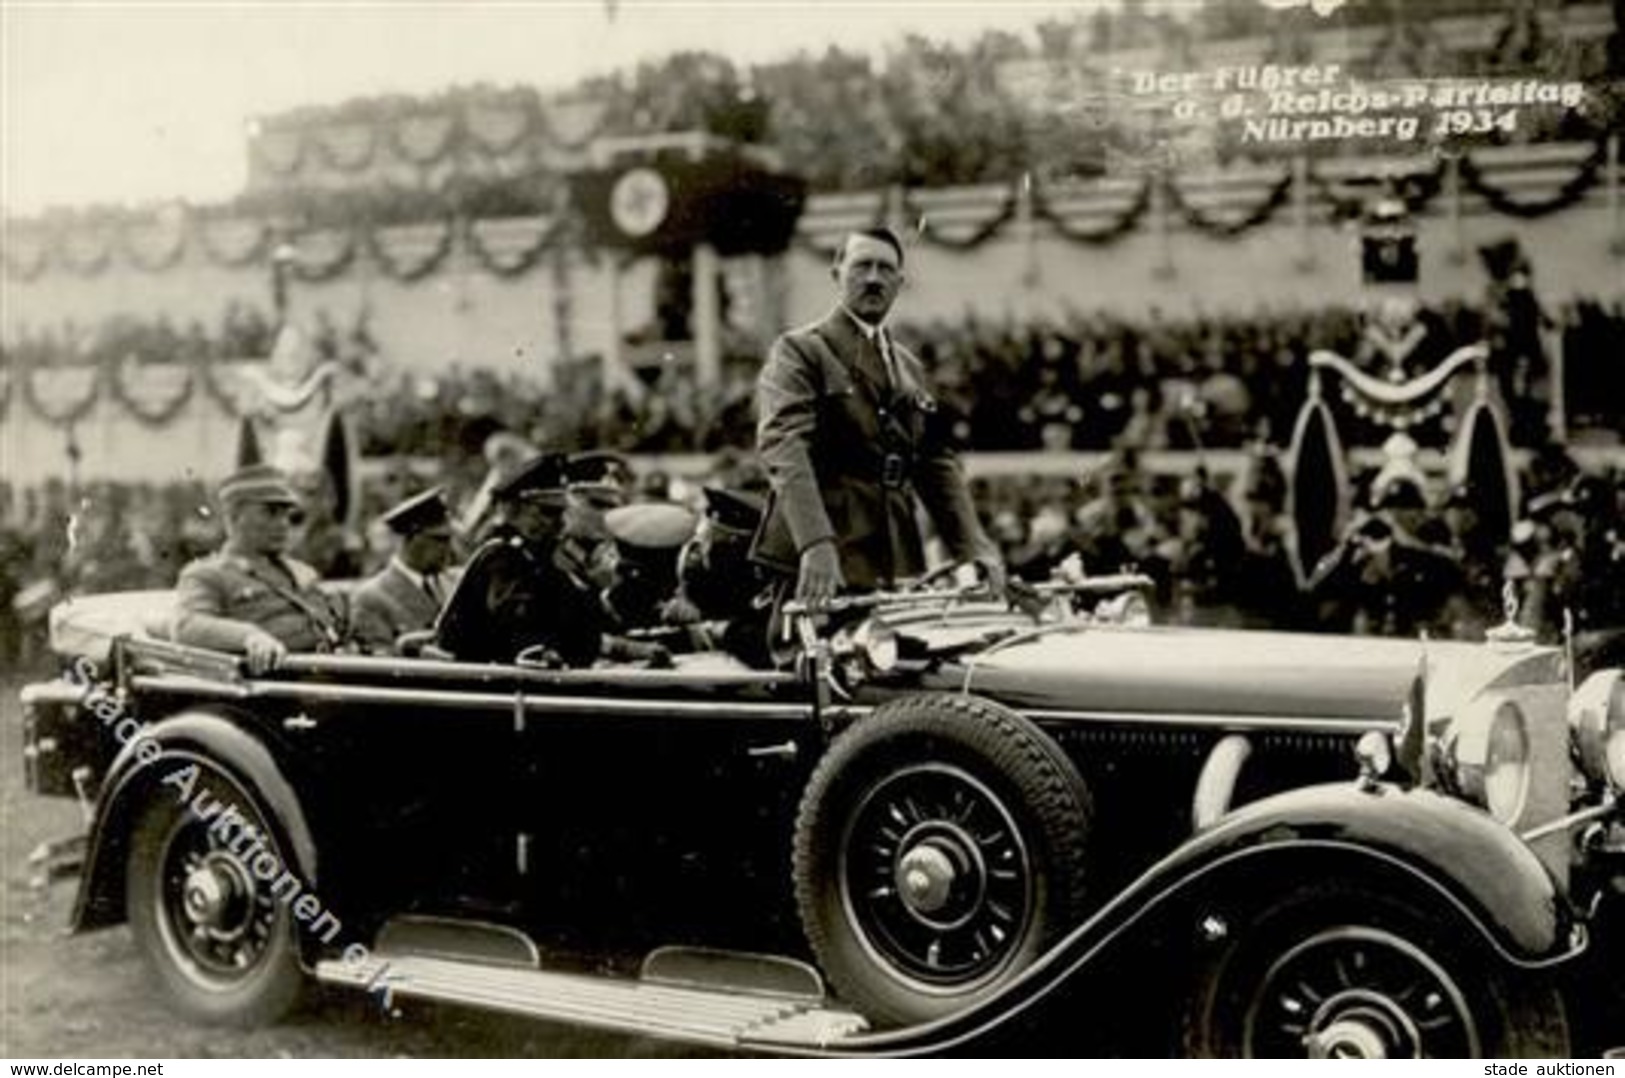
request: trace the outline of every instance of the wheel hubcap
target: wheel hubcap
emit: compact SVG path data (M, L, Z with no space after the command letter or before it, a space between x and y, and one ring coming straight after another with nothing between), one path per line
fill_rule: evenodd
M183 818L170 834L163 849L160 872L156 880L158 933L174 967L204 988L219 991L255 973L272 939L279 911L277 899L201 821Z
M1377 1059L1415 1056L1419 1047L1415 1029L1403 1015L1384 1014L1385 1008L1379 1007L1354 1007L1305 1036L1305 1046L1311 1059Z
M242 917L245 905L244 900L252 889L239 866L223 858L213 858L195 867L187 874L182 889L182 903L185 916L195 925L217 931L229 931Z
M947 913L951 921L958 921L961 916L952 916L952 908L974 902L976 896L962 892L976 886L979 867L972 844L968 838L950 834L936 834L911 844L898 860L895 875L898 894L907 909L922 919L942 923L942 915Z

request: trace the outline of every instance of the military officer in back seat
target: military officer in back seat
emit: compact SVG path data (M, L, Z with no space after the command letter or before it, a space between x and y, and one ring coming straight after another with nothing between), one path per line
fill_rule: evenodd
M620 631L657 628L664 624L663 611L678 592L678 556L684 545L694 536L696 516L682 505L667 503L640 503L611 510L603 518L615 548L614 579L604 593L604 605Z
M219 486L218 497L227 538L221 551L184 566L178 578L174 636L179 643L245 654L251 672L258 674L275 667L288 652L333 651L347 642L347 617L343 601L320 590L317 571L287 554L304 513L300 499L285 475L269 465L254 465L238 471Z
M704 623L713 645L755 667L771 666L768 645L770 606L764 593L769 584L750 556L750 547L763 513L764 499L753 493L706 486L704 515L694 535L684 546L678 557L679 594L666 607L665 618L674 624Z
M396 652L402 637L432 628L459 575L451 566L453 556L451 516L440 487L435 487L404 500L379 518L398 538L400 544L386 567L360 584L350 598L355 640L370 653Z
M606 621L596 590L563 569L557 560L567 501L564 454L546 452L532 459L491 492L500 519L490 538L474 553L436 625L436 645L463 661L512 662L520 652L540 644L569 666L588 666L602 654Z
M558 560L572 575L601 589L608 587L613 579L613 544L605 522L605 513L627 504L631 470L622 455L610 451L592 450L571 454L566 465L567 493L563 535L558 547Z

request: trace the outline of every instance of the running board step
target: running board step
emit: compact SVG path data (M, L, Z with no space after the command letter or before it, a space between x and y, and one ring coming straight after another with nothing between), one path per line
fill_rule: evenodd
M657 963L646 961L643 976L637 979L491 965L464 960L418 955L371 954L363 961L323 960L315 974L322 983L382 993L385 1007L400 999L459 1004L492 1011L626 1033L664 1037L726 1047L823 1047L867 1030L867 1022L853 1011L825 1006L822 996L796 990L746 990L726 984L701 986L684 977L670 980L658 975Z

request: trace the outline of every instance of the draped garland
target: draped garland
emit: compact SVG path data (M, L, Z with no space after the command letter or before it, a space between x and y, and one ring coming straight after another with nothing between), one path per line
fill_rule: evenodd
M833 261L839 250L839 244L823 244L810 234L798 229L795 233L792 241L794 245L813 254L824 261ZM887 191L881 190L878 195L875 208L869 222L852 226L858 229L883 227L887 222L889 197Z
M337 252L325 262L313 263L297 259L289 263L289 272L298 280L304 283L321 283L335 279L345 272L354 261L362 242L358 237L359 228L337 232L341 239Z
M423 279L437 270L454 248L459 228L457 221L452 217L441 221L438 235L432 248L414 262L399 262L380 238L381 229L367 228L360 230L361 240L370 258L392 279L404 283L410 283Z
M210 235L209 222L203 216L193 220L192 235L208 260L215 265L223 268L238 269L257 263L266 258L271 249L273 236L271 227L261 222L254 222L255 233L253 241L242 251L235 253L223 251Z
M52 259L52 245L48 237L43 238L37 246L33 261L25 261L19 250L19 246L13 237L4 244L3 252L5 271L10 278L27 283L38 279L50 266Z
M1035 181L1031 188L1032 209L1035 218L1042 219L1062 238L1079 245L1100 246L1115 242L1133 229L1149 209L1151 203L1152 187L1151 176L1145 175L1133 200L1116 218L1104 226L1093 230L1079 229L1069 223L1066 218L1052 207L1040 183Z
M103 368L102 375L113 398L144 425L157 428L168 425L193 399L200 376L195 366L186 370L181 389L167 400L150 410L132 394L126 382L127 372L132 368L138 369L143 365L132 356L120 361L110 362Z
M477 221L466 219L461 230L466 248L486 271L497 277L507 279L521 276L537 265L543 256L564 234L565 220L561 214L555 217L547 226L540 230L534 242L506 259L491 250L479 233Z
M1208 235L1223 238L1235 238L1265 223L1288 201L1293 183L1293 175L1289 170L1252 210L1233 220L1221 220L1187 201L1170 175L1164 179L1164 189L1171 205L1189 226Z
M1387 183L1391 187L1396 197L1404 202L1409 213L1416 214L1425 208L1443 189L1446 166L1444 159L1440 157L1432 168L1399 176L1378 177L1374 176L1357 178L1353 183L1365 186ZM1349 220L1359 217L1365 209L1366 197L1362 195L1345 197L1325 178L1312 168L1308 172L1307 177L1316 194L1330 205L1334 219Z
M315 158L327 168L344 173L352 173L364 171L372 167L377 157L378 138L375 129L370 125L356 123L336 126L323 131L319 129L309 134L309 142ZM360 151L347 158L342 150L334 146L334 135L339 132L359 132Z
M35 370L26 366L18 372L22 399L32 413L52 427L61 428L72 427L87 417L95 406L100 396L105 379L103 369L98 366L90 368L91 375L84 397L70 403L60 411L55 411L41 398L34 378Z
M501 179L460 178L439 188L399 187L343 192L297 189L249 195L226 207L187 208L174 226L122 211L53 216L15 228L12 233L27 240L3 245L6 277L26 284L56 269L89 278L105 274L117 261L145 274L171 271L195 250L208 264L238 270L267 263L276 237L271 221L294 222L276 227L294 235L314 229L329 231L340 239L331 256L292 263L289 271L302 283L321 283L339 278L364 256L392 279L409 284L436 273L460 244L485 271L508 278L533 270L571 215L559 205L560 176L533 168ZM1414 214L1441 196L1447 166L1442 158L1429 168L1398 176L1359 176L1333 180L1312 166L1304 178L1335 219L1358 217L1373 184L1389 185ZM1531 201L1518 199L1494 184L1469 154L1458 159L1462 188L1481 196L1492 211L1528 220L1572 207L1601 181L1607 149L1600 141L1554 194ZM1115 242L1139 225L1149 209L1157 180L1147 174L1130 202L1100 228L1080 229L1052 203L1053 193L1036 181L1031 186L1031 212L1065 242L1099 247ZM1273 182L1256 205L1232 220L1193 204L1171 177L1161 181L1171 209L1194 231L1229 239L1268 223L1290 199L1294 180L1290 173ZM1022 215L1019 188L1012 183L992 215L961 237L921 227L920 241L945 250L971 253L993 240ZM530 245L511 254L494 252L476 225L482 220L544 216L556 218ZM430 250L409 260L394 252L378 231L395 225L433 225L440 229ZM518 127L545 122L540 111L512 109L507 130L476 136L497 147L519 139ZM820 240L836 229L824 224L807 229L805 221L792 242L821 258L832 258L836 245ZM901 189L897 209L908 218L929 223L917 190ZM876 194L867 226L886 222L892 202L885 191ZM475 122L435 116L447 128L426 133L437 146L454 137L451 128ZM223 242L222 229L245 229L248 241ZM337 156L339 165L359 161L359 152ZM155 248L149 239L167 231ZM395 126L397 135L412 117Z
M906 188L901 193L901 204L909 219L918 222L920 226L916 231L918 238L930 245L954 251L970 251L978 249L997 236L1010 221L1014 220L1019 211L1020 194L1017 186L1011 185L1007 190L1001 207L990 219L978 226L969 236L958 238L946 236L928 227L928 214L914 203Z
M154 258L142 252L133 227L120 228L116 234L121 252L130 265L145 273L157 273L166 271L179 264L187 249L187 228L183 224L175 229L166 249Z
M1605 143L1599 142L1581 163L1576 173L1551 196L1537 201L1527 202L1517 200L1490 184L1469 155L1463 154L1459 163L1461 179L1466 188L1481 196L1491 208L1506 215L1529 219L1537 218L1565 209L1579 201L1590 187L1597 182L1607 155Z

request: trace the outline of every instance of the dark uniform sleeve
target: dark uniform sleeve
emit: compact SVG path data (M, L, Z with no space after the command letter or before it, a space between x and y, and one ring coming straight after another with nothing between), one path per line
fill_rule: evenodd
M493 634L495 628L486 616L489 576L493 560L500 556L503 540L491 540L477 549L441 614L436 625L436 643L459 660L483 661L498 658Z
M507 540L492 540L475 554L441 616L437 631L437 644L461 660L511 663L524 648L539 644L550 647L572 666L588 666L598 657L602 644L603 615L595 594L578 588L550 563L531 557Z
M797 552L819 541L836 537L823 502L812 457L812 442L817 427L818 383L813 360L802 353L787 335L776 339L758 381L757 449Z

